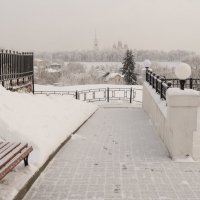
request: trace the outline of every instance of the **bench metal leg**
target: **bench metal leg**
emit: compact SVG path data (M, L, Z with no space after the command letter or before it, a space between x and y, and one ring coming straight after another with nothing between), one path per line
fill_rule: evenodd
M24 158L24 165L27 166L28 166L28 156Z

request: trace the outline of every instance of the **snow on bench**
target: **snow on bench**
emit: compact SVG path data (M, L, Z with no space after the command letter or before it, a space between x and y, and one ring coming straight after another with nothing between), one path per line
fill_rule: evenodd
M26 167L28 164L28 157L30 153L33 149L30 145L29 147L28 144L16 143L4 142L0 142L0 180L2 179L14 168L23 160Z

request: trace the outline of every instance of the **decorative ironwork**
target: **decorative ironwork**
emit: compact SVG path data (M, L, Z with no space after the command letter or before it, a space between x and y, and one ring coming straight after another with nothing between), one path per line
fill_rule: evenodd
M200 91L200 79L196 79L191 78L187 79L186 78L184 88L192 89ZM180 87L180 80L178 79L166 79L166 81L170 81L172 83L172 87Z
M34 95L35 94L44 94L49 95L53 94L62 95L70 95L79 100L90 102L103 101L107 101L107 102L119 100L123 101L127 101L131 103L133 102L131 101L136 101L135 98L136 96L136 91L142 89L128 88L111 88L107 87L109 88L101 88L84 90L76 91L35 91ZM137 102L141 102L139 101L137 101Z
M151 71L147 68L146 71L146 81L149 82L150 86L151 84L152 86L160 96L160 98L166 100L166 92L169 87L171 87L171 83L169 83L166 81L168 80L164 78L166 77L161 77L157 75Z
M34 82L33 63L33 53L25 52L19 53L21 52L15 51L1 50L0 53L0 81L5 88L12 90L14 87L26 85L28 83L32 83L33 85L33 92L34 90Z
M146 71L146 80L156 91L160 96L160 98L166 100L166 92L169 87L176 87L180 88L180 80L178 79L166 79L165 77L159 76L157 75L147 68ZM200 91L200 79L196 79L190 78L185 80L185 86L183 87L196 90Z

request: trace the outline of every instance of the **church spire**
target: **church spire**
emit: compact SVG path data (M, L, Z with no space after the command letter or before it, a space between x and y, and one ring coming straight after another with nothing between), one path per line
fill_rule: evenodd
M96 31L95 29L95 33L94 46L94 50L99 50L98 41Z

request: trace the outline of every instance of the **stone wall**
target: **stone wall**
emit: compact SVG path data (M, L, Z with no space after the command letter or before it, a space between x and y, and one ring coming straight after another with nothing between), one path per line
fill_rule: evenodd
M143 108L149 116L157 132L167 147L172 158L175 159L182 159L186 158L190 156L195 160L200 160L200 99L199 92L190 89L182 90L178 88L171 88L167 90L167 97L166 101L160 99L160 95L156 94L155 90L146 82L144 82L143 87Z

